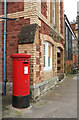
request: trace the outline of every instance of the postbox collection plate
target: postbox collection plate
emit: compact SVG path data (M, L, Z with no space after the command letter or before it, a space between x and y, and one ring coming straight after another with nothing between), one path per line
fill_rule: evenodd
M24 74L28 74L28 66L24 66Z

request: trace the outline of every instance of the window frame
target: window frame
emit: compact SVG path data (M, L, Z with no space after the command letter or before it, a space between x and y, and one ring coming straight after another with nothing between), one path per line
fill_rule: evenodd
M44 42L45 48L44 52L45 50L44 58L45 56L45 65L44 63L45 67L44 65L44 71L47 71L52 70L52 44L48 42ZM50 46L51 52L50 63L50 67L48 64L48 53L49 55L48 50L48 46Z
M53 26L55 26L55 0L51 0L53 1L52 7L53 5L52 9L53 13L53 17L52 15L53 19Z
M50 21L50 0L49 1L49 23Z

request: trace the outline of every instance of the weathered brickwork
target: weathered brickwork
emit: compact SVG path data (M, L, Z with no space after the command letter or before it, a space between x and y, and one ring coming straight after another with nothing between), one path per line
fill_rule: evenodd
M49 27L44 21L40 19L41 22L40 33L44 34L48 34L49 36L49 31L50 33L49 28Z
M73 61L71 60L67 60L66 63L66 72L70 72L71 71L71 67L73 63Z
M32 44L21 44L23 45L19 44L18 49L18 53L23 53L30 54L31 55L30 64L31 62L30 67L30 78L31 80L30 81L32 86L34 82L35 72L35 66L34 68L35 64L34 66L35 62L35 55L34 57L35 52L34 47L36 47Z
M60 2L60 32L63 36L64 32L64 21L63 8L63 2Z
M7 24L7 44L6 42L7 46L6 44L7 53L6 51L7 57L6 56L7 61L7 78L9 82L12 81L12 61L10 57L10 55L18 52L18 39L21 28L21 25L25 25L30 24L30 19L24 20L24 18L21 18L17 21L10 20L10 22L8 19Z
M7 14L13 13L17 12L24 11L24 2L7 2ZM4 2L2 5L3 10L2 8L2 14L4 14ZM25 0L23 0L23 1L24 1Z
M52 38L47 35L44 35L40 33L40 39L38 40L41 40L41 46L40 44L34 45L33 43L33 47L30 46L32 45L28 44L30 45L25 44L27 45L22 44L18 46L20 46L18 51L21 53L21 52L23 53L25 52L28 54L30 54L32 56L31 59L34 59L34 64L33 62L30 64L34 65L33 68L32 73L31 71L31 77L32 79L34 75L35 80L33 82L34 85L41 83L41 82L51 78L57 75L57 47L60 47L61 45L62 50L64 49L62 45L63 44L59 44L59 46ZM52 45L52 49L53 47L52 52L53 50L52 55L53 53L52 57L53 55L52 59L53 63L52 64L52 70L50 71L44 71L44 56L43 58L44 54L44 41L47 41L51 43ZM29 50L31 48L29 47L33 48L31 51L30 53ZM61 70L63 73L64 68L62 68ZM62 61L65 59L61 58ZM32 74L33 70L34 72L34 74ZM28 46L28 48L26 47L23 46ZM31 53L34 51L34 54ZM62 63L62 67L64 66ZM63 53L64 55L64 50ZM28 51L27 53L26 50L27 51ZM32 82L31 83L32 85Z
M47 17L47 2L43 2L43 0L40 1L42 1L41 4L41 12L45 17L46 19Z
M55 4L55 22L56 24L55 25L58 31L59 31L59 26L60 28L59 23L59 3L58 0Z

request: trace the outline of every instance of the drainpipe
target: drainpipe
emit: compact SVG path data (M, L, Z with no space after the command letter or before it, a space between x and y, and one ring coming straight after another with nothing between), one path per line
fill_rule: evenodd
M77 3L77 12L78 24L78 67L79 65L79 0Z
M4 19L4 77L3 90L3 94L5 97L6 93L6 84L7 80L6 75L6 33L7 35L6 28L7 21L8 20ZM4 18L8 17L7 16L7 0L4 0Z
M79 14L78 16L78 66L79 64Z
M66 49L66 26L65 19L66 19L64 15L64 26L65 24L64 29L64 37L65 41L64 50L65 55L64 59L65 63L64 65L65 69L64 68L65 75L66 73L66 54L67 56Z

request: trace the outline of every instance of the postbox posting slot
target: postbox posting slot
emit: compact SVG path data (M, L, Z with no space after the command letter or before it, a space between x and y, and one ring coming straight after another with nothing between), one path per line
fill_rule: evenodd
M23 62L23 64L28 64L28 62Z

